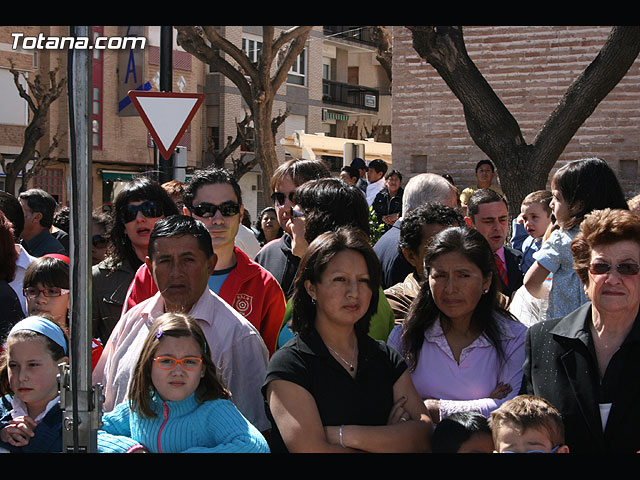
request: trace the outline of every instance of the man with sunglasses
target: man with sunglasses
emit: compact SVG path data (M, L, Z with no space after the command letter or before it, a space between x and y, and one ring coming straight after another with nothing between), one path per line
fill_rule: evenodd
M184 193L184 214L192 216L202 222L208 228L217 258L215 268L209 279L209 288L250 321L260 333L271 354L275 351L277 337L285 314L285 297L276 279L264 268L252 260L239 248L234 244L244 209L240 187L231 174L223 169L213 168L197 171L186 187ZM138 271L129 290L128 307L154 295L157 289L148 269L143 266Z
M271 273L279 283L287 299L291 297L293 290L293 284L297 271L300 258L292 253L292 240L290 226L288 222L293 210L293 197L298 186L310 180L331 177L331 172L324 162L320 160L305 160L293 159L279 165L271 179L271 187L274 192L271 196L276 212L278 222L285 233L281 237L265 244L255 257L255 261Z

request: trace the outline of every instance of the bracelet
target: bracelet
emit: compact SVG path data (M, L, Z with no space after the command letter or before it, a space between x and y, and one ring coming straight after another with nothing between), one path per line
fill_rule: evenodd
M341 447L344 448L345 448L345 446L343 442L343 426L342 424L339 428L339 442Z

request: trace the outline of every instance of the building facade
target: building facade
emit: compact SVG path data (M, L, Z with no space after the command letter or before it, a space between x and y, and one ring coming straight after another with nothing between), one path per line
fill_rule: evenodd
M390 141L391 109L390 83L377 62L369 26L332 27L314 26L309 35L304 52L298 57L286 81L276 95L273 114L289 113L275 136L278 159L284 161L292 157L281 145L281 140L296 131L346 138L363 139L375 132L378 141ZM122 185L135 176L152 174L158 165L159 155L154 151L152 138L127 96L129 89L160 91L160 26L98 26L92 28L93 37L119 38L143 37L147 39L145 49L93 50L92 82L93 114L92 125L93 209L108 208ZM179 142L180 165L186 166L175 170L176 179L187 179L193 170L210 164L214 154L223 148L228 138L236 136L236 124L243 119L247 108L237 88L231 81L178 46L174 30L172 58L172 92L204 93L207 97ZM0 113L0 151L8 162L21 151L26 127L31 117L25 102L19 96L8 67L12 64L32 80L39 73L44 79L56 66L63 77L67 72L67 49L14 48L14 35L17 31L25 37L62 37L70 35L67 26L18 27L0 26L0 102L5 106ZM47 165L37 171L26 187L38 186L48 191L63 205L68 205L69 151L68 134ZM223 26L218 29L224 37L242 49L255 61L262 45L262 26ZM253 219L268 202L263 194L259 168L255 168L240 179L244 202ZM47 132L39 144L39 151L45 151L57 131L68 131L70 112L65 94L52 104L47 124ZM326 161L336 173L342 165L342 158L325 157ZM249 147L234 153L233 158L254 155ZM278 26L276 35L290 26Z
M121 49L92 49L92 128L93 208L109 207L123 183L138 175L153 174L158 162L150 134L127 97L127 91L136 89L159 90L160 31L158 27L96 26L91 28L93 37L120 38L138 36L147 38L145 48ZM1 95L8 100L18 93L7 68L13 59L15 67L33 79L38 73L45 80L49 71L57 67L59 76L67 76L67 49L13 48L11 33L20 32L27 36L41 35L45 38L63 38L69 35L68 27L16 27L0 26L0 61ZM69 204L67 184L69 177L69 137L68 133L51 161L47 161L45 167L38 170L27 186L43 188L56 197L60 204ZM195 92L202 91L203 65L199 62L194 62L192 56L173 48L173 91ZM9 160L22 149L24 129L31 117L28 112L19 118L0 121L0 152ZM186 166L193 167L202 164L202 113L196 115L179 143L186 157ZM47 125L47 133L39 143L39 151L45 151L56 132L68 132L69 114L68 97L64 94L52 104ZM17 132L12 136L7 135L6 131Z
M611 27L581 26L476 26L464 28L465 45L471 58L517 121L527 142L531 142L572 82L595 58L608 37ZM460 188L475 184L474 169L476 162L486 157L468 135L462 106L432 66L419 56L413 47L411 32L406 28L393 26L393 165L409 176L422 172L449 173ZM569 161L590 156L597 156L607 161L617 174L627 194L639 191L638 164L640 157L640 59L637 59L624 78L597 107L567 146L549 176L549 180L555 170Z

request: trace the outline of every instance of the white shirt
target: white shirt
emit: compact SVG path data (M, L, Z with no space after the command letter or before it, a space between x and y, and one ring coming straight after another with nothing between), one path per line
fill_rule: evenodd
M268 351L259 333L252 324L214 293L207 288L188 314L199 320L211 349L212 359L216 367L218 377L232 393L232 400L244 416L262 432L271 427L266 417L261 389L265 378L268 359ZM103 409L106 413L127 398L129 381L133 372L149 329L155 318L165 313L163 297L159 293L131 308L118 322L105 346L99 362L94 369L92 379L94 384L99 383L103 385L104 400Z
M235 245L243 251L250 259L254 259L261 247L253 231L244 225L240 224L238 231L235 238Z
M385 180L383 176L382 178L375 182L368 184L366 192L366 196L368 205L371 206L377 195L385 186Z
M17 295L24 313L27 314L26 299L23 294L23 281L27 267L37 258L30 255L21 244L16 244L16 250L20 253L16 262L16 271L14 280L9 283Z

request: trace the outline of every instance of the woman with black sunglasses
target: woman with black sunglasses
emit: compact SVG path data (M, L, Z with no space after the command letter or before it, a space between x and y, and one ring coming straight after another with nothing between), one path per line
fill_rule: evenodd
M586 215L571 245L574 268L589 298L588 302L564 317L534 324L527 332L525 361L523 367L524 374L520 393L532 394L547 399L561 412L565 428L565 440L572 453L634 453L640 451L640 437L637 430L640 425L640 384L637 380L640 369L640 215L627 210L617 209L594 210Z
M136 270L144 263L151 231L158 220L167 216L179 213L175 203L158 182L142 177L128 182L115 198L113 225L108 233L111 241L106 258L92 268L93 322L93 334L105 344L110 334L119 319L129 286L134 277Z

